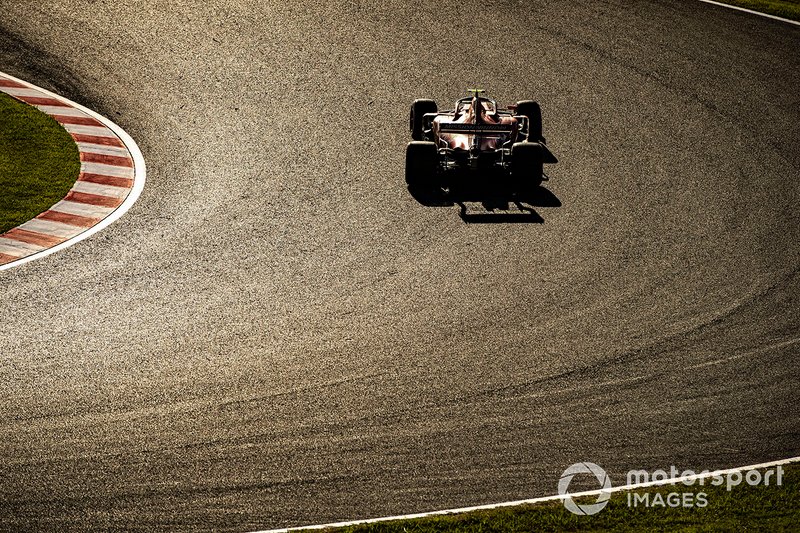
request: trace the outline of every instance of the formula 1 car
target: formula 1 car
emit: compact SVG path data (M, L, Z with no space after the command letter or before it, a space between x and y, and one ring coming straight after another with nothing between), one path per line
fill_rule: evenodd
M538 103L531 100L520 101L506 109L499 109L495 100L481 96L482 89L470 89L472 96L458 99L453 110L439 111L436 102L419 98L412 103L410 115L410 130L413 141L408 144L406 152L406 182L411 190L432 190L447 186L447 177L456 169L500 170L511 178L512 185L518 189L537 187L547 178L543 172L543 163L557 163L556 159L546 146L542 131L541 109Z

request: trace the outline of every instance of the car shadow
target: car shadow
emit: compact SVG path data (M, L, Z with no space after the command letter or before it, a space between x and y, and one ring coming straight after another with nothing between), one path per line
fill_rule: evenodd
M490 224L495 223L517 223L540 224L544 223L544 219L535 208L554 208L561 207L562 203L555 194L543 186L533 187L527 190L515 190L502 180L480 180L472 179L453 182L447 189L423 190L409 189L409 193L420 204L429 207L459 207L459 216L466 223Z

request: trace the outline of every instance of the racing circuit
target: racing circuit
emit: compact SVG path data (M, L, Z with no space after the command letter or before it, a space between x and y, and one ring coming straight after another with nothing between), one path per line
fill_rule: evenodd
M135 139L147 163L147 185L129 213L100 233L56 254L0 273L0 400L0 528L9 529L257 530L468 506L553 495L563 469L578 460L598 463L614 478L633 468L725 468L798 456L800 239L797 178L800 167L800 27L700 2L638 1L416 1L335 0L318 3L229 0L117 3L73 0L0 3L0 70L48 89L109 117ZM407 191L402 177L409 104L415 97L450 102L477 85L504 104L528 98L541 102L548 145L560 162L548 170L550 203L531 206L541 223L510 223L497 208L472 223L459 217L459 208L421 206Z

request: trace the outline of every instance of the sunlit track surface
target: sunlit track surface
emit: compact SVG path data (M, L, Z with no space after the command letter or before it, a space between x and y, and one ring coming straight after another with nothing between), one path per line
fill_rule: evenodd
M255 1L141 2L130 8L104 2L3 2L0 70L52 89L113 119L137 140L148 162L148 186L128 215L102 233L59 254L0 274L0 525L2 529L117 528L251 530L473 505L553 494L563 468L578 460L593 460L618 477L631 468L720 468L799 455L798 311L800 124L799 28L701 3L675 2L329 2L323 7ZM562 207L535 207L544 224L464 223L457 208L422 207L404 190L402 170L409 102L417 96L449 101L477 84L504 103L531 97L542 102L547 143L559 158L548 187Z

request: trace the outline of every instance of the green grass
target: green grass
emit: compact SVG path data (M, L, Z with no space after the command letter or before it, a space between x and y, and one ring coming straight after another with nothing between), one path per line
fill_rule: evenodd
M777 16L793 20L800 20L800 0L717 0L723 3L733 5Z
M80 168L78 148L70 135L55 120L31 106L20 102L0 92L0 234L40 214L65 196L77 179Z
M707 506L703 508L638 507L630 508L627 504L628 493L615 493L604 510L593 516L576 516L567 511L561 503L550 503L420 519L399 521L326 530L351 533L411 533L460 532L483 533L497 532L626 531L675 531L696 532L719 531L800 531L800 466L784 467L783 485L779 487L747 486L744 482L729 492L724 487L715 487L708 484L702 487L681 485L652 488L636 492L651 494L660 493L663 497L672 492L706 493ZM585 503L593 503L596 498L589 498Z

